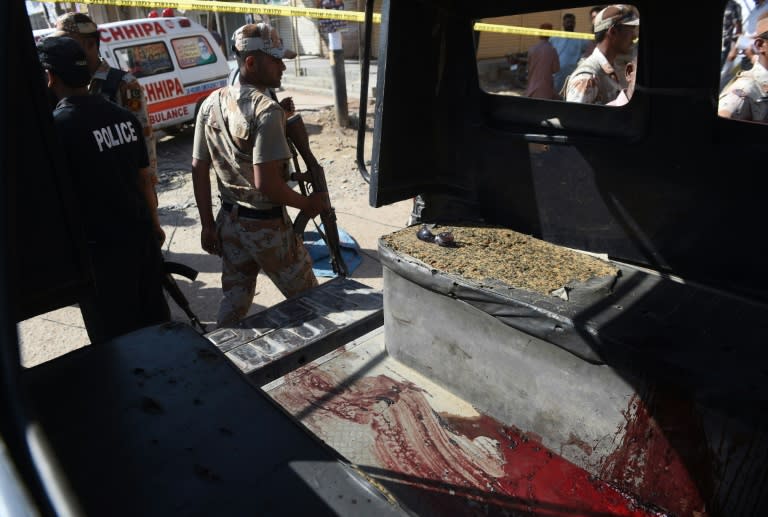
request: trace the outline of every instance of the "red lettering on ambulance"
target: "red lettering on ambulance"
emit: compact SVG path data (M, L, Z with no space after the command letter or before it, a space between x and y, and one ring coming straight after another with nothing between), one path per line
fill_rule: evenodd
M99 28L101 42L108 42L115 40L132 39L142 37L148 37L154 35L166 34L167 32L160 22L145 22L140 24L134 24L109 28L109 29Z
M190 116L189 106L185 105L183 106L155 113L150 113L150 124L154 125L159 123Z
M135 26L126 26L125 29L124 34L125 39L129 39L137 37L137 31Z
M172 97L184 95L184 89L178 78L173 79L168 79L152 83L147 83L144 88L149 102L151 103Z
M167 87L170 94L174 96L181 95L184 93L183 89L179 80L177 79L170 79L166 81Z
M144 88L145 88L145 92L147 96L148 102L154 102L158 100L155 88L155 85L151 83L147 83Z

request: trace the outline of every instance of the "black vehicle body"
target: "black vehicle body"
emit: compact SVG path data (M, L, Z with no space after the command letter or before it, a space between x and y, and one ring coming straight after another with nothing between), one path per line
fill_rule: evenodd
M427 201L426 217L437 222L477 221L507 227L560 246L605 254L628 272L608 298L569 309L556 335L539 299L475 298L474 305L510 327L566 351L585 364L604 366L637 387L643 406L667 435L667 442L711 516L758 516L768 512L768 276L763 274L764 169L768 153L768 125L729 121L716 115L723 1L694 5L635 0L641 19L636 92L628 106L611 108L488 94L479 86L474 21L505 15L592 5L569 1L431 0L383 2L369 204L379 207L421 194ZM294 418L262 393L232 366L223 361L223 340L205 339L183 324L155 327L127 335L102 348L87 347L28 371L21 368L15 322L74 303L77 294L92 283L65 173L58 162L49 107L23 1L6 2L0 24L4 34L3 133L0 143L4 165L1 342L0 491L12 514L217 515L317 513L351 515L408 512L329 446L299 427ZM427 295L470 303L471 294L425 280ZM636 484L648 501L661 481ZM526 306L525 318L505 318L506 308ZM344 343L324 341L310 359ZM397 269L393 258L387 269L406 278L411 272ZM385 289L384 306L396 301ZM360 332L369 330L373 320L366 318ZM275 376L298 365L285 363ZM354 339L352 332L333 339ZM692 427L675 428L684 419Z

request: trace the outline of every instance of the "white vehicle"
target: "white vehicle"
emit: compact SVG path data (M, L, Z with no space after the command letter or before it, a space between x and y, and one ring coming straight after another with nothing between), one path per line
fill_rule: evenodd
M143 86L147 97L150 121L154 129L175 127L188 122L194 122L199 105L211 92L225 85L229 68L226 58L210 32L203 26L185 17L163 17L138 19L100 24L101 41L100 52L103 58L113 66L132 73ZM53 29L34 30L35 42L52 33Z

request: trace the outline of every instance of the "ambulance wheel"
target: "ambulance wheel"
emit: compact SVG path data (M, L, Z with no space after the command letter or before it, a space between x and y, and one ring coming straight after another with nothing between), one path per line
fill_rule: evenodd
M168 126L162 129L166 134L171 135L179 135L182 131L184 127L183 123L178 125Z

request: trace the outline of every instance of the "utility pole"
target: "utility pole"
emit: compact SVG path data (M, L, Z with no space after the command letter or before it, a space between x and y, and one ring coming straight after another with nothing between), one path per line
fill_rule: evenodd
M220 12L216 11L214 14L214 21L216 26L216 30L221 37L223 41L223 46L222 50L227 58L229 59L231 51L227 43L227 34L226 27L222 23L222 18ZM209 24L210 22L210 15L209 17Z
M327 33L333 84L337 122L342 127L349 127L349 119L346 88L342 29L346 28L346 23L339 20L332 19L326 20L322 19L319 24L321 34ZM343 0L315 0L317 8L344 10Z
M298 31L299 33L298 24L298 17L294 16L291 19L291 25L293 45L293 49L296 53L296 56L294 60L294 68L295 76L297 77L301 75L301 70L299 42ZM293 3L294 6L298 6L298 0L294 0Z
M349 120L346 84L342 33L340 31L328 32L330 56L330 61L332 72L337 122L342 127L349 127Z

